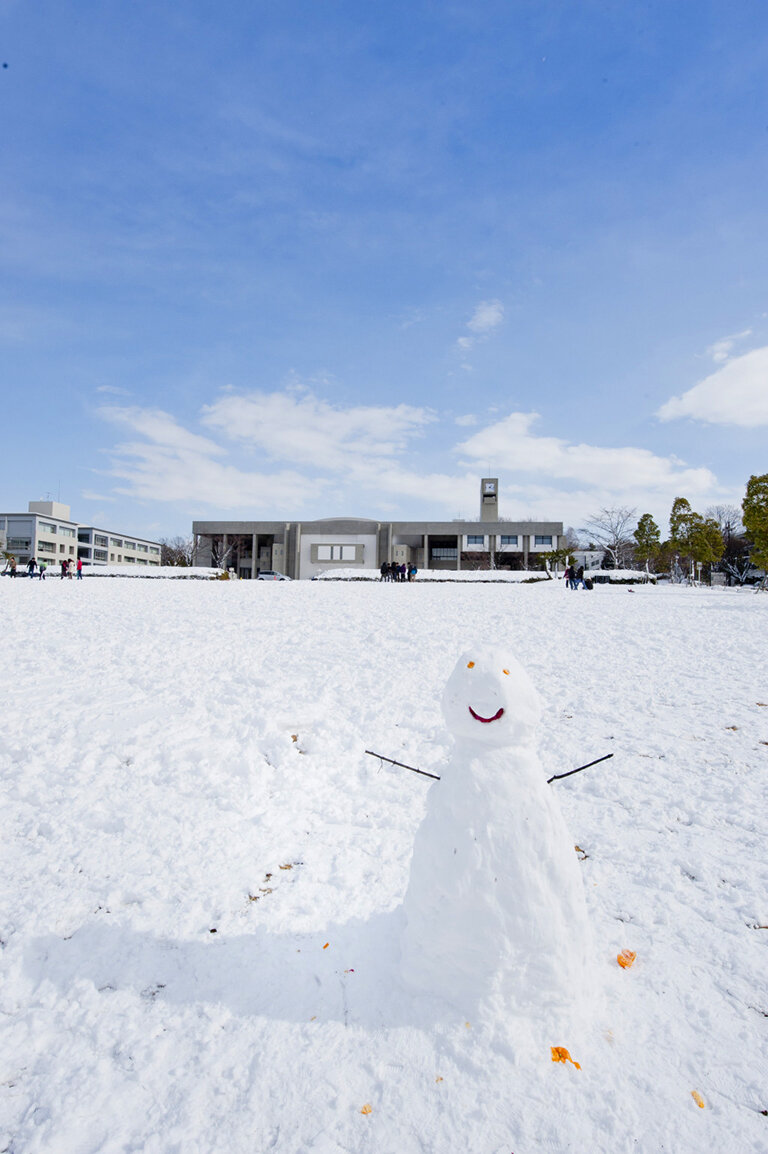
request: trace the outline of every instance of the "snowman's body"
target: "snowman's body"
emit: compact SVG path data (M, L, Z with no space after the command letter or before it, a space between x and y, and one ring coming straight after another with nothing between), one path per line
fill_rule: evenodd
M464 654L447 686L442 707L456 743L451 760L429 792L426 815L416 835L405 905L406 923L402 941L402 971L409 986L440 995L459 1007L493 1003L496 1012L536 1012L578 1005L590 987L590 937L578 860L551 787L547 782L532 742L540 711L538 696L519 664L491 649Z

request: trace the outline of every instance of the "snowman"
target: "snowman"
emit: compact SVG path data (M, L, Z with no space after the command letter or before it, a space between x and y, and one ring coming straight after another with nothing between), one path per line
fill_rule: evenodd
M443 997L463 1012L544 1016L583 1007L591 993L590 935L577 856L562 817L553 788L548 785L533 742L541 708L538 695L523 668L508 654L479 646L462 655L446 686L442 712L456 743L450 761L429 791L425 818L416 833L409 882L404 902L405 924L401 943L402 975L409 988Z

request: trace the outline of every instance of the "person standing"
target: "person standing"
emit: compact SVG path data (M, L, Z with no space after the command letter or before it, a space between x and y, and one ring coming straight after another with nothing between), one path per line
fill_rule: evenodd
M76 567L77 571L77 579L82 581L82 569L83 567L82 558L78 558Z
M13 578L15 578L17 574L17 562L15 556L11 556L9 560L10 576Z
M67 576L67 563L66 559L62 559L60 563L61 571L60 575L61 579L65 579Z
M34 577L36 566L36 559L33 557L31 557L28 563L27 568L29 578Z
M39 568L38 577L39 580L45 580L46 570L47 567L45 561L41 560L39 564Z

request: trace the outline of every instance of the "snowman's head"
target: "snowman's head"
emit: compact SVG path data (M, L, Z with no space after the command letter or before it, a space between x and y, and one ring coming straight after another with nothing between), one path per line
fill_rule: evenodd
M541 715L540 699L527 674L519 663L507 653L486 646L477 646L462 654L446 685L442 705L447 726L456 738L467 739L487 747L498 747L530 743Z

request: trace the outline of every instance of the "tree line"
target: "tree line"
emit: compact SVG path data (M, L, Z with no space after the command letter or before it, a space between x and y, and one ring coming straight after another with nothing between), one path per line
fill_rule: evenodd
M605 508L587 520L581 532L588 543L586 547L603 550L610 568L643 567L650 573L669 573L682 578L693 572L708 575L714 570L725 573L733 581L741 585L758 570L768 571L768 474L750 477L741 507L720 504L708 508L703 515L694 510L686 497L675 497L670 513L668 538L662 540L661 530L650 513L644 513L637 519L637 510L625 507ZM571 551L575 545L572 539L568 543Z

